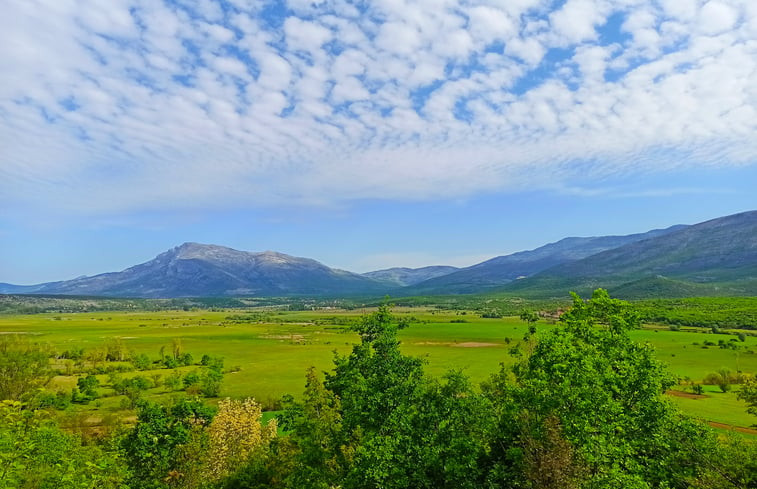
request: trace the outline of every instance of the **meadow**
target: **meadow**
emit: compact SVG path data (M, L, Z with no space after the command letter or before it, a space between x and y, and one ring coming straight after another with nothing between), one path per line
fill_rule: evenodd
M264 309L191 310L59 313L0 316L0 333L19 334L58 353L83 348L85 352L104 348L109 342L120 341L131 356L143 354L155 361L179 339L183 351L191 353L196 364L203 355L223 357L226 372L220 395L235 398L254 397L270 410L276 408L278 399L285 394L300 395L304 387L306 369L313 365L321 372L331 369L334 353L347 354L360 339L348 328L358 317L373 309L297 311ZM529 326L517 317L483 318L472 311L448 311L425 307L396 307L393 313L409 322L409 327L400 331L401 348L404 353L425 359L427 372L438 376L451 369L460 370L477 384L516 360L513 350L529 348L524 338ZM724 368L734 372L757 373L757 337L750 331L738 338L734 329L715 334L708 328L685 327L675 331L667 326L651 324L631 333L633 340L653 344L657 355L682 382L675 390L691 392L692 384L700 382L706 375ZM704 420L739 427L749 427L757 420L746 412L746 404L736 399L735 389L724 394L715 386L705 386L704 396L695 398L671 396L671 400L685 412ZM121 400L108 385L108 375L98 375L100 398L87 404L75 404L69 411L94 423L108 416L129 420L133 412L122 407ZM77 375L57 375L46 385L49 390L69 391L76 386ZM155 365L147 370L123 373L124 377L139 375L167 377L173 370ZM179 394L159 385L144 392L148 399L163 400ZM543 319L536 323L537 334L555 326ZM58 360L54 366L64 372L67 360ZM174 369L184 373L194 370L194 365Z

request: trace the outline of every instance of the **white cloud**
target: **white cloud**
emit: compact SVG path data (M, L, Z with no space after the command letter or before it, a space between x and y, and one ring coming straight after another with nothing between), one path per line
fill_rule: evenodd
M568 45L578 43L596 38L597 34L595 27L603 22L605 15L603 2L599 2L590 0L568 0L561 9L555 12L550 15L550 23L554 31L555 36L560 40L561 44Z
M724 32L732 28L738 19L738 14L735 9L723 2L713 0L706 3L702 8L699 15L699 24L700 28L704 33L712 35Z
M331 31L323 26L313 22L303 20L296 17L288 17L284 24L284 30L286 37L286 41L290 49L306 51L311 53L319 50L322 45L331 39L332 35Z
M269 205L284 201L319 204L370 198L411 200L457 198L483 191L505 191L584 178L588 166L593 179L680 167L751 164L757 162L757 44L757 9L749 2L714 0L701 5L683 0L659 3L613 0L570 0L553 12L548 1L488 2L374 2L366 14L347 2L294 2L281 28L274 28L258 15L265 3L236 0L223 10L216 1L172 3L119 0L108 5L60 0L10 0L0 23L0 206L37 206L89 213L190 206ZM599 29L612 14L623 15L623 28L632 38L601 39ZM554 52L572 53L557 60Z

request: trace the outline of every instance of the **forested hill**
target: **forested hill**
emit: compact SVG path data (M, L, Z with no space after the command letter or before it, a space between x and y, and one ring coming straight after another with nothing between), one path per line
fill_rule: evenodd
M684 290L688 287L693 295L757 295L757 211L751 211L711 220L653 238L635 242L582 259L562 264L546 270L530 278L519 281L503 289L514 294L535 295L547 295L563 293L568 289L583 292L599 287L620 289L634 285L636 295L645 287L658 287L662 296L668 295L666 291Z
M404 290L403 293L429 294L467 293L481 292L532 275L549 268L591 256L606 250L684 229L687 226L677 225L665 229L653 230L648 232L621 236L571 237L531 250L496 257L478 264L435 278L430 279Z

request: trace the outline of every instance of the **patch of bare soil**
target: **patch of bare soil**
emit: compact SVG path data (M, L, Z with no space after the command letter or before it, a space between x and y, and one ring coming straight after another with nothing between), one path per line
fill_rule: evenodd
M730 425L724 423L720 423L711 421L708 421L708 424L712 427L728 430L734 431L747 434L753 435L757 435L757 429L743 427Z
M260 335L259 337L263 339L274 339L287 340L298 341L304 339L304 335L295 334L291 334L293 335Z
M487 347L498 346L498 345L494 343L478 342L464 342L462 343L458 343L453 345L453 346L466 348L472 348Z
M665 394L677 397L693 399L703 399L709 396L697 394L676 390L668 390Z

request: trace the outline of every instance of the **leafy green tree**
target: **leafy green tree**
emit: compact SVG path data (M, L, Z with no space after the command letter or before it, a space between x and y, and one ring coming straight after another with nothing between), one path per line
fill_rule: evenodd
M408 326L406 322L395 321L387 305L382 305L377 311L362 318L353 328L361 336L361 343L353 347L351 354L347 356L334 356L334 372L326 375L325 386L341 399L344 416L344 423L347 429L351 430L359 426L363 431L376 432L390 413L413 392L423 376L422 361L417 358L406 356L400 352L397 331Z
M82 403L86 403L97 398L98 394L97 389L100 385L97 377L89 373L86 377L80 377L77 381L77 387L73 389L71 398L72 402Z
M586 479L582 486L591 488L620 487L629 488L676 487L697 473L698 450L691 445L707 437L702 428L680 416L661 395L676 382L654 357L651 347L634 343L628 333L639 324L638 316L625 302L610 298L606 291L598 289L586 303L574 293L573 307L560 318L561 325L542 336L531 354L513 367L514 385L510 373L504 370L489 383L485 390L493 403L498 404L498 428L494 433L492 445L504 447L495 451L498 478L513 486L534 484L520 479L526 472L526 452L522 433L512 426L521 426L526 412L535 427L545 427L552 418L559 424L561 433L575 452L579 466L583 466Z
M389 413L375 433L365 433L353 464L344 482L344 488L428 488L471 488L482 487L486 477L486 466L479 463L488 450L484 434L487 430L489 406L474 391L467 378L458 372L450 372L440 381L426 377Z
M748 406L747 410L751 415L757 416L757 377L752 377L743 384L737 395L738 398L745 401Z
M185 399L169 407L146 401L138 403L137 424L123 440L122 445L131 473L130 487L136 487L142 489L160 489L168 487L186 471L191 470L191 464L198 461L187 460L181 448L197 437L197 427L206 427L210 422L214 414L214 409L204 405L201 401Z
M82 377L77 380L77 386L82 393L83 394L93 399L97 397L97 389L100 385L98 378L96 376L89 374L88 376Z
M533 327L534 323L536 323L539 319L539 315L535 311L528 309L524 309L520 314L520 319L527 323L530 332L532 333L536 331L531 331Z
M289 431L296 450L295 462L298 469L287 478L288 487L325 488L339 486L345 488L460 488L475 487L485 478L476 461L486 449L483 435L487 410L464 376L450 372L441 383L424 375L421 360L400 353L397 332L407 324L396 320L385 304L374 313L362 318L354 327L362 339L348 356L335 356L335 367L322 385L313 370L309 370L304 403L289 405L281 426Z
M355 446L360 436L359 430L352 434L343 429L343 424L340 400L333 392L327 389L319 379L315 369L311 367L307 373L305 390L302 402L298 403L290 396L284 396L285 412L281 419L283 429L290 432L292 446L278 453L280 459L284 455L288 456L298 468L284 477L289 487L316 488L326 488L339 486L344 476L351 466L355 453ZM257 467L257 478L262 478L262 467ZM270 484L272 478L269 474L267 479Z
M200 391L204 397L219 397L223 378L223 372L220 370L211 368L206 370L200 377Z
M9 335L2 335L0 339L0 400L19 400L24 399L32 395L36 389L47 383L51 376L49 365L48 354L41 346L30 342L28 340Z
M132 357L132 363L137 370L145 370L149 369L152 363L148 355L141 353L143 354L138 354Z
M183 385L182 376L180 372L173 372L172 374L164 378L164 383L166 387L169 391L175 391L180 389Z
M94 488L103 489L125 489L126 468L117 451L91 444L85 446L79 438L62 432L43 412L26 409L19 401L1 401L0 406L0 488L7 489L15 488L68 489Z

